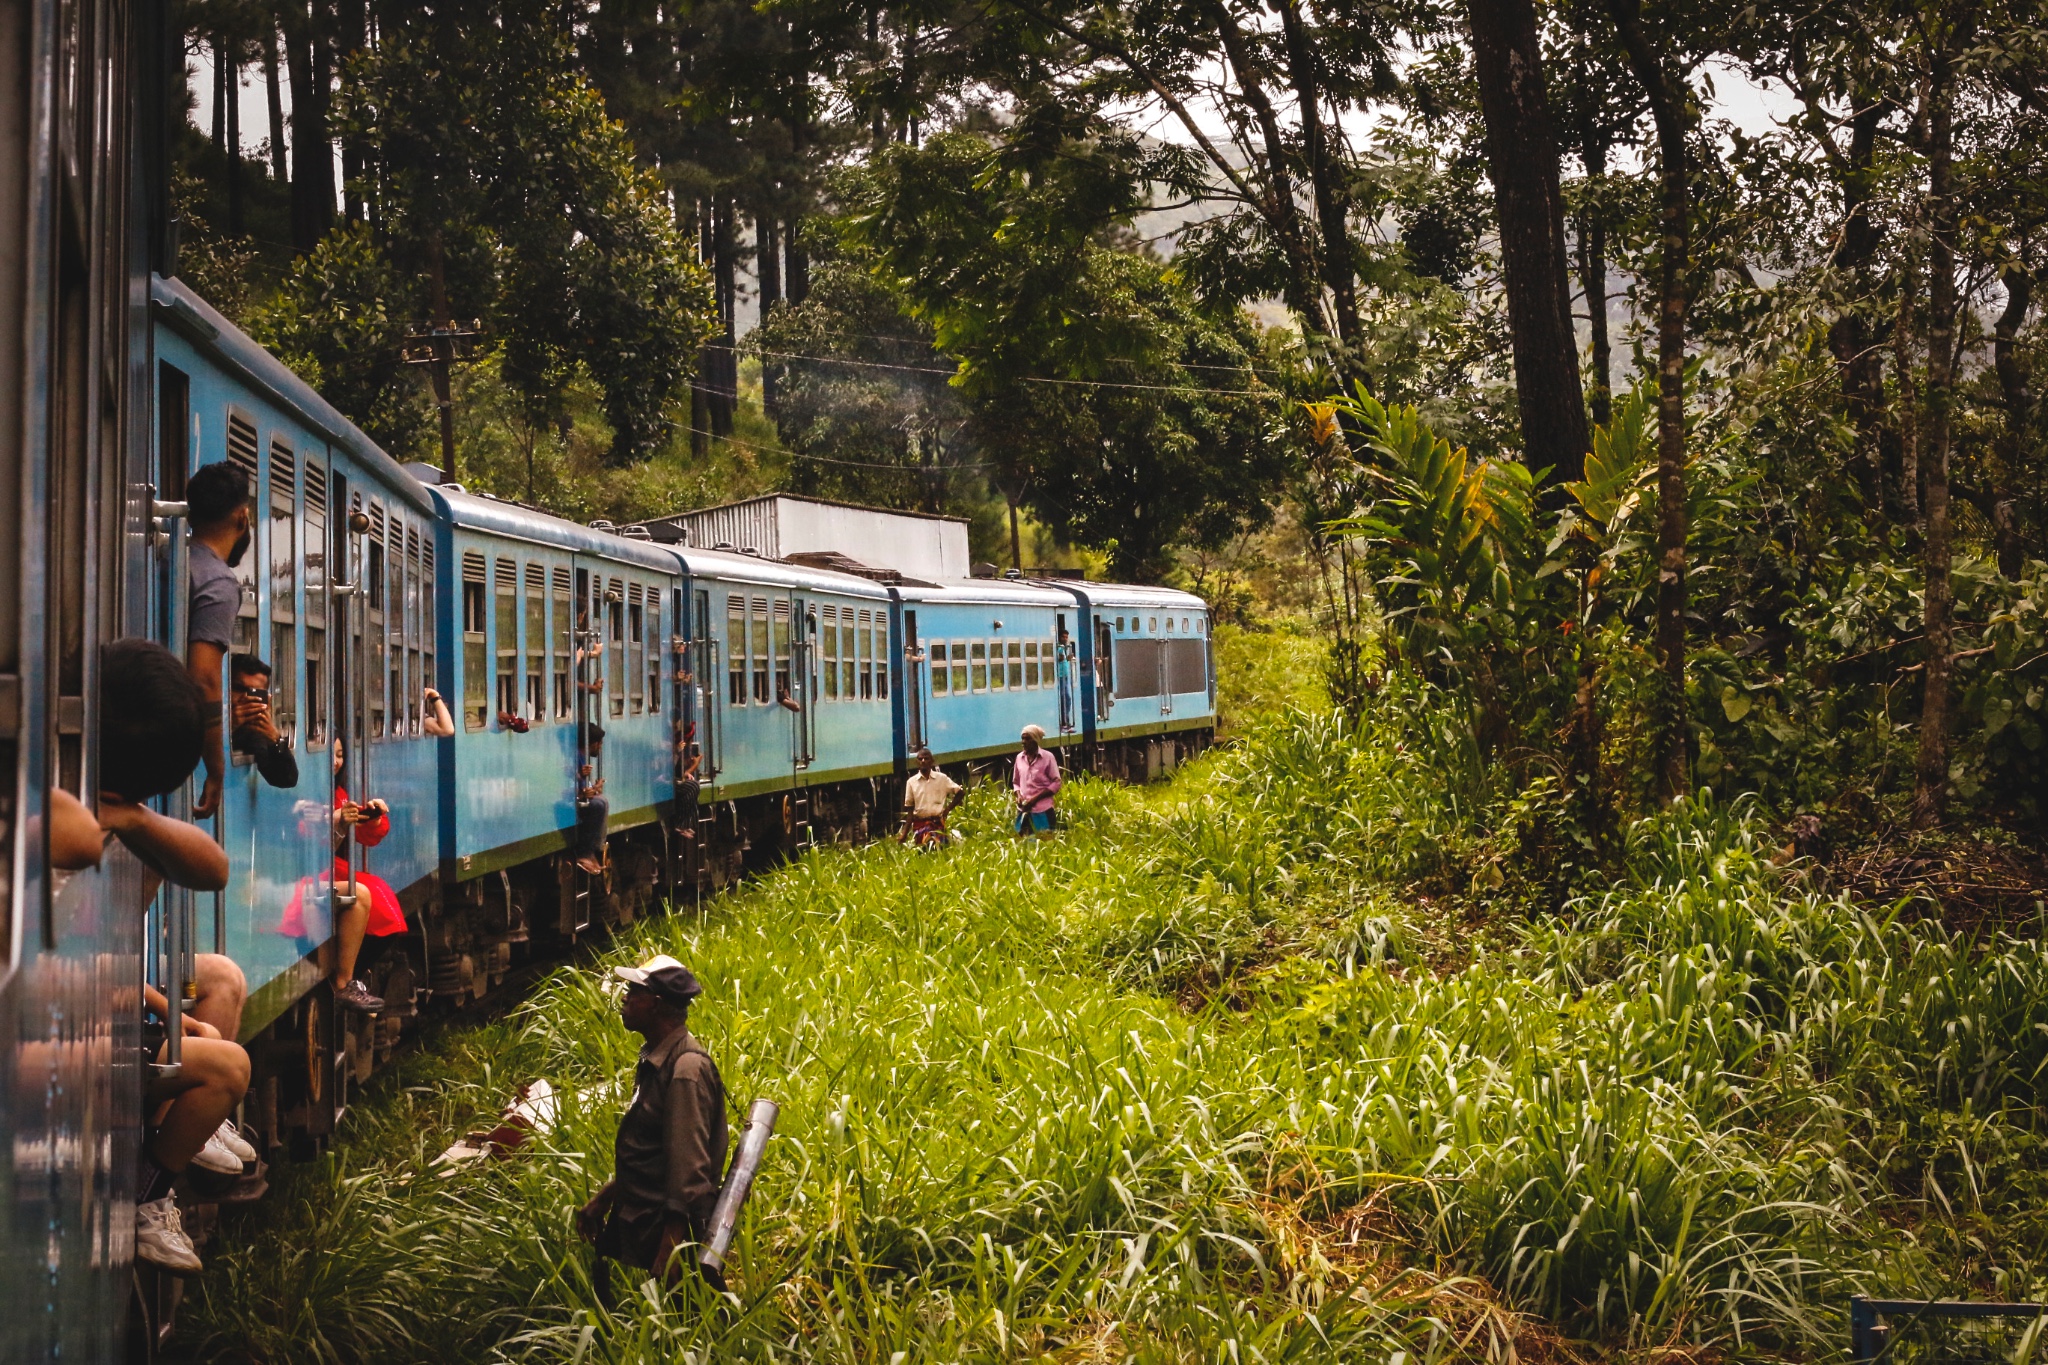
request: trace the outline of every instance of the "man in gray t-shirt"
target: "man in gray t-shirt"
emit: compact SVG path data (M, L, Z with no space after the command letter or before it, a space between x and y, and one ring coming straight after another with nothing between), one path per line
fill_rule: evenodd
M187 667L208 701L208 729L203 751L207 775L202 795L192 810L196 818L209 818L219 806L224 768L220 719L222 663L230 651L242 589L234 570L248 550L253 536L248 481L243 470L228 463L206 464L191 476L187 485L187 517L190 533Z

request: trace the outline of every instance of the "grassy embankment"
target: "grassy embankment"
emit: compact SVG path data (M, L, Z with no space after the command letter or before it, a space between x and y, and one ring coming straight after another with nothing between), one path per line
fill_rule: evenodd
M914 857L891 845L812 856L712 910L643 926L604 960L674 950L710 984L692 1024L720 1061L735 1107L758 1094L781 1100L785 1116L748 1218L730 1300L634 1294L616 1318L599 1314L568 1215L609 1168L609 1139L633 1052L592 969L558 971L519 1017L454 1036L360 1112L341 1158L300 1174L216 1250L186 1340L212 1360L559 1361L1359 1360L1606 1354L1675 1345L1735 1354L1829 1356L1846 1342L1840 1307L1856 1285L1894 1293L2035 1293L2041 1261L2041 1072L2048 1059L2048 956L2034 940L1954 941L1935 928L1800 890L1740 810L1697 806L1637 827L1613 891L1537 924L1413 896L1483 844L1495 800L1462 784L1424 715L1391 697L1364 735L1312 711L1254 716L1237 745L1149 791L1074 783L1059 840L1021 845L1002 836L993 792L969 805L966 842L942 856ZM427 1160L535 1074L574 1094L557 1131L520 1156L438 1179ZM1271 703L1299 689L1272 659L1290 640L1235 640L1239 682Z

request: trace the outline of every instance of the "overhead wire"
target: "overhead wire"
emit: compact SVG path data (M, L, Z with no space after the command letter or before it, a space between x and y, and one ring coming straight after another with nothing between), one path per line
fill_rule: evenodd
M687 433L737 446L757 453L843 466L875 469L917 474L945 473L957 470L974 470L992 467L989 463L950 464L929 467L878 462L854 461L811 454L782 447L768 447L729 436L722 436L693 427L685 427Z
M1191 385L1167 385L1036 376L1023 376L1019 382L1048 385L1144 391L1203 394L1218 396L1269 398L1277 396L1276 390L1225 389ZM958 370L858 360L841 357L807 355L751 348L742 353L739 348L711 343L706 348L809 363L832 364L865 369L948 376L956 374Z

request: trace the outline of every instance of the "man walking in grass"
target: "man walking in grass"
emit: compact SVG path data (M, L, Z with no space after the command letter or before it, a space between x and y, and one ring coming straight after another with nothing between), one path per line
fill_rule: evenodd
M1056 795L1063 784L1059 766L1051 750L1043 747L1044 731L1039 725L1024 726L1021 735L1022 748L1013 765L1013 788L1017 814L1015 832L1021 837L1032 834L1048 839L1052 833Z
M959 804L964 795L964 788L936 766L930 748L921 746L917 751L918 772L906 781L903 808L903 823L898 835L898 842L911 841L921 851L943 846L947 838L946 816Z
M645 1038L636 1069L634 1093L616 1134L614 1177L577 1213L578 1233L599 1251L596 1286L607 1305L611 1294L606 1257L654 1274L671 1286L696 1263L690 1251L707 1237L720 1188L727 1143L725 1096L717 1066L687 1028L687 1010L703 989L691 972L673 957L660 954L638 967L615 968L615 975L627 984L619 1011L627 1028ZM722 1289L715 1271L703 1272Z

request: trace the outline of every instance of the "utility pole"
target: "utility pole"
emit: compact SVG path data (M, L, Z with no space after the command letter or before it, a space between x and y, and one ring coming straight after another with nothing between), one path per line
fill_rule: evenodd
M446 482L458 482L451 378L452 364L473 359L480 332L480 322L472 320L465 325L449 321L438 323L407 323L402 344L402 358L407 365L428 365L439 417L443 477Z

